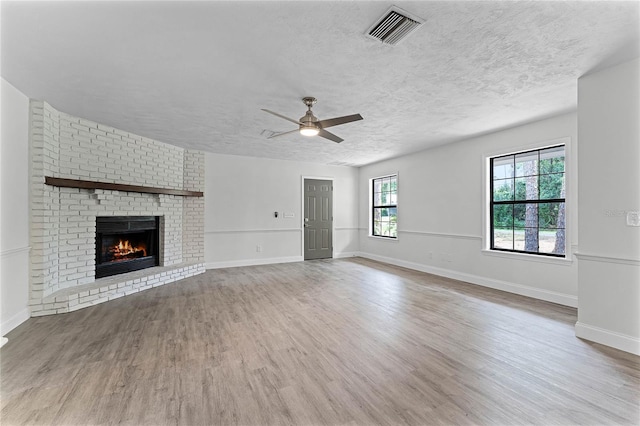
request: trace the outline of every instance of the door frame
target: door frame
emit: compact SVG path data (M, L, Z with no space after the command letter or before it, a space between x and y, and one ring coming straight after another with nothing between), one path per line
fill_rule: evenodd
M304 195L305 191L305 185L304 183L305 179L309 179L324 180L331 181L333 189L334 185L334 177L324 177L301 175L301 200L300 207L301 205L300 216L300 226L301 236L300 255L304 261L304 240L305 236L304 227L304 207L305 199ZM332 231L332 241L335 241L335 220L332 220L331 233ZM333 199L332 208L332 219L335 218L334 210L333 206L335 203L335 199ZM331 258L334 258L333 244L332 243ZM332 198L334 194L332 190Z

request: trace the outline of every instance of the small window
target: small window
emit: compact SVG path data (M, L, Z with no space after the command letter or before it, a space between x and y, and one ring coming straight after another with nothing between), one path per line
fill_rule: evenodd
M565 257L565 231L566 227L565 198L565 149L562 145L548 148L490 158L490 188L491 200L490 204L491 234L490 248L494 250Z
M383 177L372 179L372 212L371 235L380 237L397 238L397 175L392 175Z

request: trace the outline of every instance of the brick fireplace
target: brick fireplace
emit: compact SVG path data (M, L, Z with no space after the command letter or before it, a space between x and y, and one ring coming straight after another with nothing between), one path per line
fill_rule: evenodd
M204 156L202 152L186 150L57 111L45 102L31 100L31 203L31 224L30 305L32 317L73 311L204 272L204 201L202 195L204 184ZM97 252L97 230L106 223L114 224L124 216L153 218L157 226L155 264L140 270L120 271L115 275L105 277L99 272L101 261ZM144 257L139 249L128 257Z

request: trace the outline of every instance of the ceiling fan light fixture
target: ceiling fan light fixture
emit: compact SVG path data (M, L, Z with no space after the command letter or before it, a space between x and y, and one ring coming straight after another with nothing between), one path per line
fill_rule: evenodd
M319 134L319 130L317 127L311 126L301 126L300 129L300 134L304 136L315 136Z
M301 135L310 137L317 136L339 143L343 141L343 139L325 129L329 127L345 124L364 119L360 114L355 114L323 120L319 120L313 114L311 109L316 100L314 97L306 97L302 99L308 110L303 117L298 120L293 119L272 111L265 109L261 109L268 113L297 124L299 130L293 130L272 135L268 137L269 139L276 137L290 134L298 131Z

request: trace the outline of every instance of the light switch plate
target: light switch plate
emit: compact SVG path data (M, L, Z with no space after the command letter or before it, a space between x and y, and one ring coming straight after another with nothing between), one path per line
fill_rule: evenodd
M638 211L628 211L626 217L627 226L633 226L637 227L640 226L640 212Z

